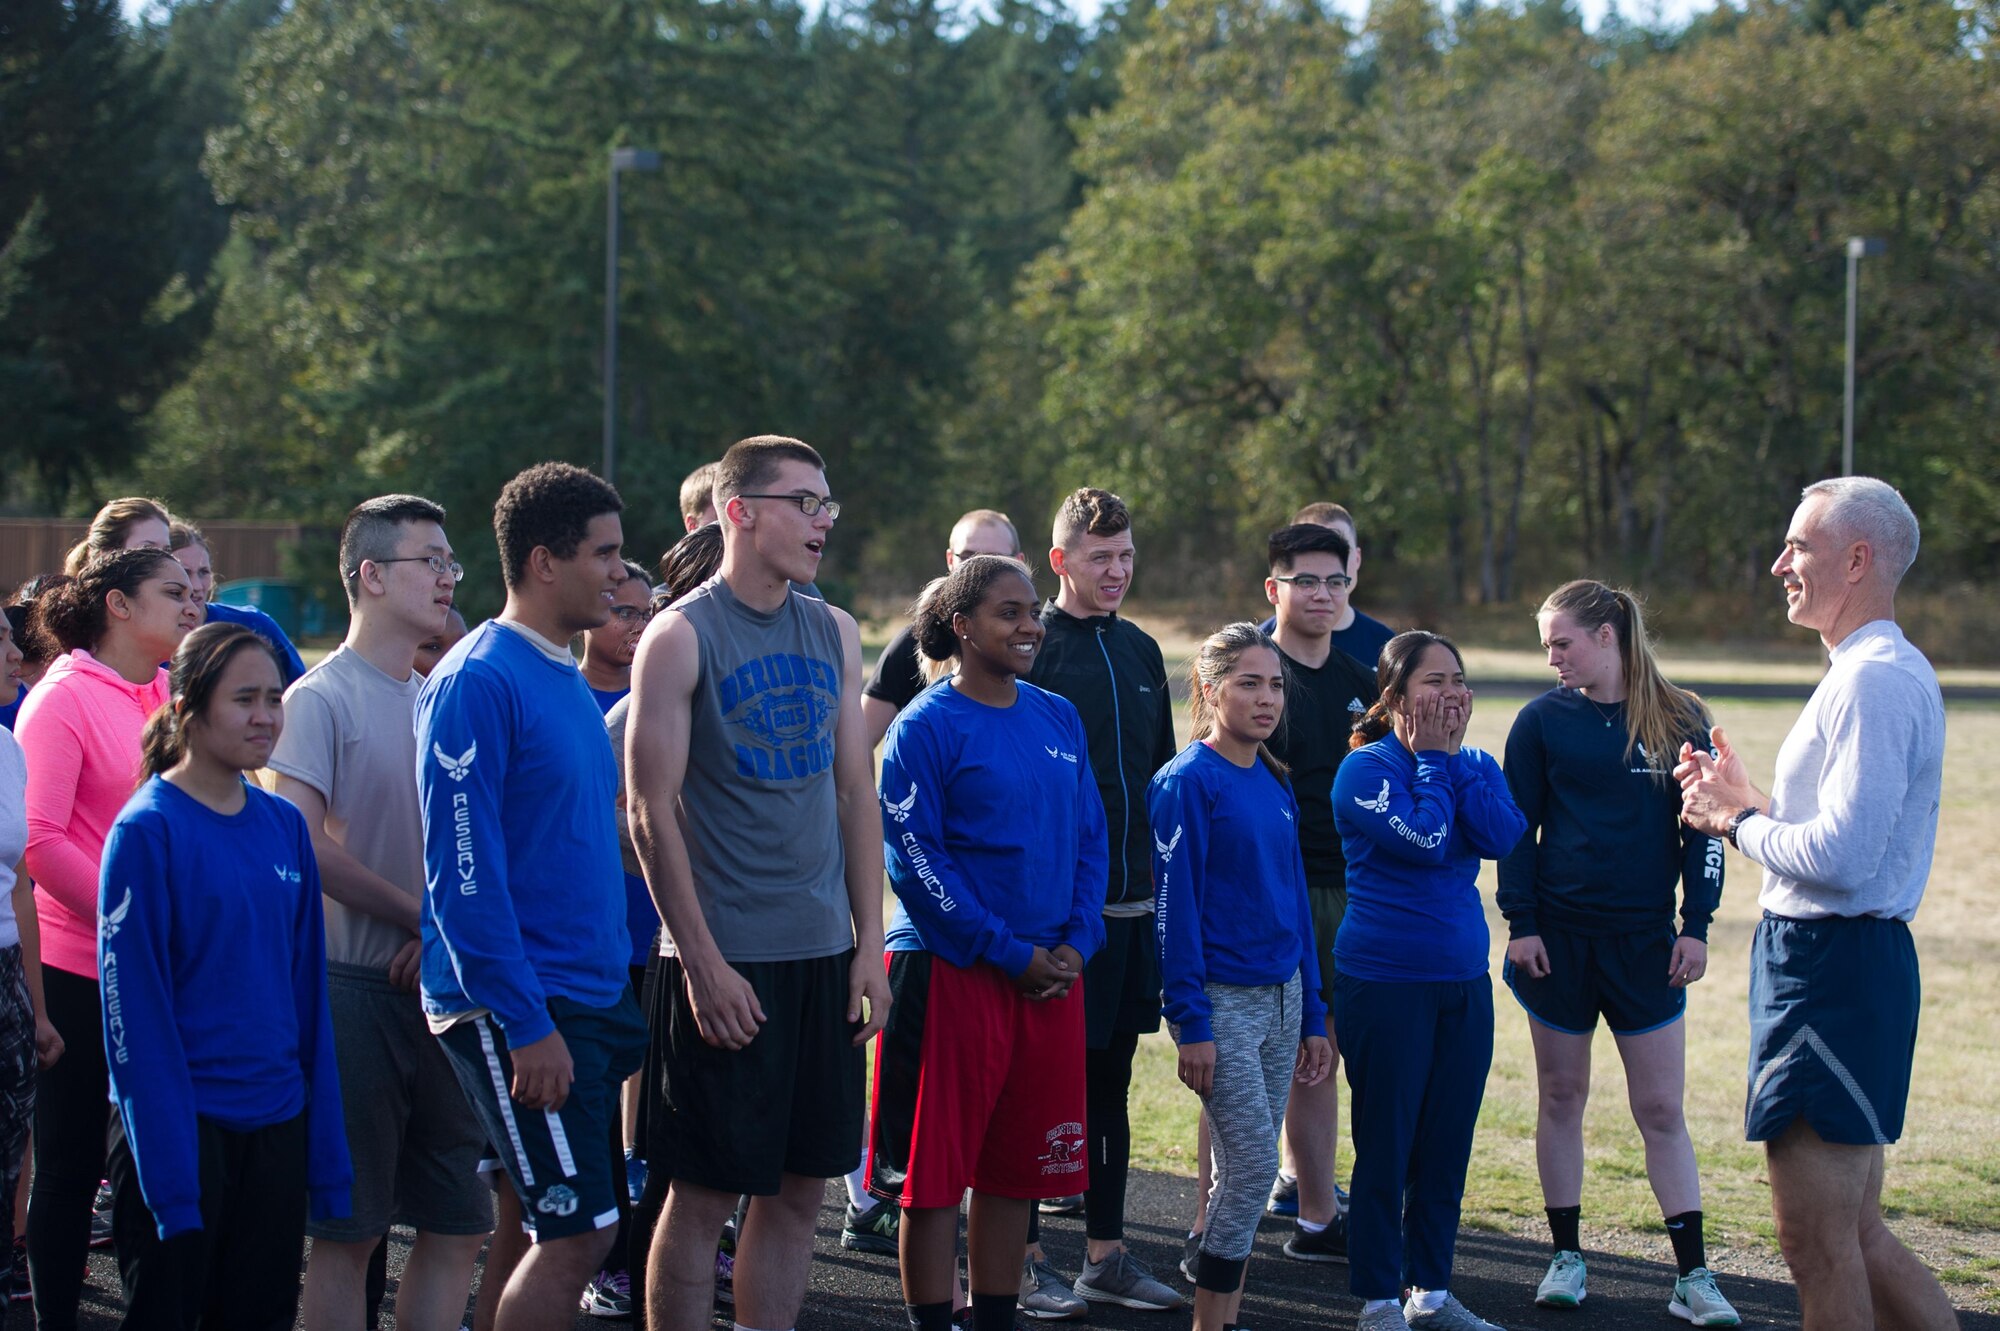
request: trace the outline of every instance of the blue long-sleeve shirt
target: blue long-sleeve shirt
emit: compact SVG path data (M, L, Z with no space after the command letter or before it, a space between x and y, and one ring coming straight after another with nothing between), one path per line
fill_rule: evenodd
M1498 865L1498 903L1514 938L1536 935L1545 927L1592 936L1634 932L1672 925L1677 884L1681 890L1682 933L1704 941L1724 885L1722 843L1681 823L1680 790L1670 777L1679 752L1648 754L1640 743L1629 753L1624 704L1613 705L1609 714L1581 693L1559 687L1531 701L1517 715L1505 747L1505 777L1530 831ZM1684 738L1707 750L1708 736L1692 731Z
M1348 866L1348 906L1334 949L1341 974L1378 981L1446 981L1471 979L1487 972L1490 939L1475 883L1480 859L1498 859L1513 849L1527 827L1497 763L1485 752L1467 746L1454 756L1435 750L1413 754L1393 734L1353 752L1339 770L1333 790L1334 812Z
M294 806L245 783L246 805L234 815L219 813L156 776L137 790L112 827L101 864L98 945L102 1021L112 1097L131 1145L142 1193L162 1239L202 1227L197 1118L211 1119L235 1131L252 1131L306 1114L308 1203L314 1219L348 1215L353 1172L347 1144L327 994L321 890L307 826Z
M628 981L629 938L615 811L617 773L599 709L575 663L554 658L516 629L488 620L452 649L427 680L417 703L418 783L424 827L426 886L421 913L423 1002L433 1022L478 1009L490 1010L517 1049L554 1031L546 1000L557 995L600 1009L615 1004Z
M1325 1012L1297 828L1298 808L1291 787L1260 761L1241 769L1201 741L1189 744L1151 780L1147 805L1154 843L1155 923L1162 964L1164 1014L1183 1044L1212 1041L1211 1005L1203 987L1208 981L1241 986L1282 985L1300 971L1304 993L1300 1038L1325 1035Z
M968 698L950 685L928 689L898 715L888 733L882 761L881 792L887 869L898 903L885 940L889 951L926 950L961 968L987 962L1016 977L1031 963L1034 947L1072 946L1086 962L1103 944L1109 848L1104 808L1091 770L1082 722L1074 706L1058 695L1022 682L1011 707L997 708Z

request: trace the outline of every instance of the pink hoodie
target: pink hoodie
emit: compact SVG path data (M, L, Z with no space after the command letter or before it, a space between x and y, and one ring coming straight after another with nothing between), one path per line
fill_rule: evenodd
M168 673L163 669L147 684L134 685L80 649L59 657L22 706L14 731L27 759L27 869L35 883L43 964L95 979L100 861L110 828L136 789L144 724L169 697Z

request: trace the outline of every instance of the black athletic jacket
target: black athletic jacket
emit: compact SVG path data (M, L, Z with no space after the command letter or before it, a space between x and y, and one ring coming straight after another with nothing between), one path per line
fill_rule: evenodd
M1046 636L1028 681L1068 699L1080 712L1088 739L1089 757L1105 808L1110 844L1107 905L1152 900L1151 829L1145 795L1152 776L1176 755L1176 745L1167 676L1160 647L1146 633L1115 615L1080 618L1059 609L1051 599L1040 613Z

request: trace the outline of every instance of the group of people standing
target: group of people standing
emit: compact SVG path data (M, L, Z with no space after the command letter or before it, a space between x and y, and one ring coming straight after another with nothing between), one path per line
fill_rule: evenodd
M1183 1258L1197 1331L1236 1327L1255 1228L1266 1207L1295 1214L1288 1257L1348 1264L1361 1327L1490 1328L1451 1294L1452 1253L1495 1024L1478 864L1499 860L1509 983L1533 1030L1542 1103L1536 1141L1554 1248L1539 1303L1583 1302L1581 1119L1598 1016L1614 1031L1678 1270L1668 1309L1699 1326L1738 1322L1707 1269L1694 1155L1681 1113L1685 987L1702 978L1727 839L1768 868L1753 974L1752 1136L1771 1140L1779 1230L1813 1328L1882 1307L1910 1326L1951 1325L1949 1303L1880 1224L1881 1144L1899 1133L1917 1010L1909 931L1934 836L1942 716L1934 675L1893 628L1893 589L1915 553L1915 519L1879 481L1812 487L1779 563L1794 621L1820 629L1836 661L1764 797L1698 700L1659 675L1634 598L1591 581L1558 588L1536 617L1559 687L1522 710L1500 761L1464 743L1473 700L1456 646L1423 630L1394 634L1349 603L1361 555L1347 510L1314 504L1268 540L1268 624L1232 623L1199 645L1187 679L1193 741L1178 746L1162 651L1121 613L1136 560L1131 515L1116 494L1082 488L1055 515L1045 604L1005 515L968 512L903 630L865 678L858 627L812 585L839 511L818 452L794 438L755 436L691 478L659 587L625 559L618 493L581 468L542 463L507 484L492 514L507 602L494 620L452 624L459 566L439 506L407 494L367 500L347 517L338 558L352 617L344 644L308 672L274 625L224 622L209 599L206 542L148 500L109 505L71 568L8 618L0 693L20 686L18 632L50 663L0 750L0 863L26 862L0 900L0 1182L18 1176L32 1107L34 1177L26 1252L40 1328L72 1327L100 1177L132 1327L289 1327L304 1235L308 1326L367 1326L382 1298L381 1244L392 1223L417 1231L394 1303L399 1327L457 1329L483 1244L475 1331L561 1326L583 1309L693 1331L726 1299L738 1331L797 1326L825 1181L847 1178L846 1247L895 1254L915 1331L1185 1304L1125 1243L1130 1081L1140 1038L1166 1024L1202 1113L1203 1203ZM1085 1267L1065 1281L1038 1243L1041 1211L1084 1212ZM1823 992L1827 958L1889 976L1882 1003ZM1909 772L1888 804L1853 796L1863 755ZM1335 1183L1336 1081L1351 1097L1352 1195ZM1852 1255L1856 1271L1803 1288Z

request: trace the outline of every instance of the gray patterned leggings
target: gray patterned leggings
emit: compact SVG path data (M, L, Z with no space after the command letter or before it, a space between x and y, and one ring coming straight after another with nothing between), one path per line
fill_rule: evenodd
M1279 1169L1278 1141L1301 1037L1301 980L1296 972L1283 986L1236 986L1210 982L1204 987L1211 1004L1216 1060L1211 1092L1204 1102L1210 1125L1214 1172L1198 1266L1197 1287L1227 1292L1238 1288L1268 1193Z

